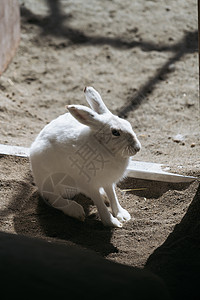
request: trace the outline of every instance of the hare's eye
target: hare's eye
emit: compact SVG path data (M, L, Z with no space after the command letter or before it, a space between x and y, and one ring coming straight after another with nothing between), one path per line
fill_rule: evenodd
M120 136L120 132L118 130L114 129L113 128L112 133L114 136Z

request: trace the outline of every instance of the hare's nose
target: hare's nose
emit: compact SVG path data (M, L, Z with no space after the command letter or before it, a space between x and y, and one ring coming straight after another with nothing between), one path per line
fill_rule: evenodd
M138 152L141 150L141 143L137 140L134 146L135 151Z

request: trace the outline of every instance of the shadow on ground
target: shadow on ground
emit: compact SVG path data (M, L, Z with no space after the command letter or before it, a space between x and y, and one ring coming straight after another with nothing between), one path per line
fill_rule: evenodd
M7 210L10 211L11 207L15 207L14 203L18 203L18 208L14 217L14 226L17 233L34 237L41 237L48 240L55 240L58 242L70 244L71 243L93 250L99 253L103 256L107 256L109 253L118 252L117 248L112 245L111 241L112 231L114 229L104 227L97 217L95 213L91 213L86 219L85 222L81 222L65 215L61 212L47 205L39 195L32 183L29 185L22 185L17 189L21 192L14 196L13 200ZM78 200L82 202L87 215L91 205L91 202L83 196L80 196ZM33 179L29 176L26 180L28 182Z
M174 230L163 244L163 245L156 249L154 253L149 258L146 264L146 269L150 270L161 277L167 285L174 299L199 299L200 265L200 184L197 191L197 192L187 212L180 223L176 226Z
M40 196L35 187L30 172L29 172L25 181L28 184L21 183L16 189L18 193L14 195L13 200L7 209L8 213L12 209L16 210L16 213L14 217L14 226L17 233L37 237L41 237L48 240L52 239L64 243L72 243L95 251L99 253L103 256L107 256L111 253L117 253L118 249L111 242L113 231L118 229L107 228L102 225L91 201L82 195L77 196L77 202L80 202L83 206L87 216L85 222L81 222L65 215L61 212L47 205ZM132 186L137 189L137 187L144 187L147 189L143 191L134 190L132 193L141 197L154 198L159 198L166 192L171 189L182 190L186 189L189 185L177 184L172 184L161 182L156 182L128 179L119 185L121 189Z
M69 22L73 17L73 15L63 13L61 1L47 0L46 2L49 9L49 15L43 16L35 14L23 4L21 7L22 24L27 23L32 24L40 28L41 32L40 36L36 40L37 46L39 46L38 39L41 38L43 42L41 44L42 46L45 41L43 40L45 36L62 37L67 41L58 46L63 48L68 47L72 44L77 45L82 45L87 44L87 46L106 45L123 50L138 47L144 51L171 52L172 54L166 61L164 64L157 68L150 78L145 82L141 86L136 93L133 94L131 86L129 95L122 107L117 110L117 114L121 117L126 118L130 112L137 109L144 102L146 102L149 95L156 88L157 84L160 80L165 80L173 72L173 68L170 67L183 58L187 54L198 52L198 31L186 32L183 38L171 45L168 43L162 45L147 41L127 41L120 37L95 36L87 35L81 28L81 30L70 27Z
M15 231L19 234L34 237L39 237L51 242L66 244L67 246L76 245L81 248L91 249L105 257L111 253L117 253L118 249L114 247L111 241L112 236L115 229L105 228L94 213L88 216L85 223L79 222L48 206L44 202L40 197L33 184L31 175L29 171L26 180L27 184L17 183L21 186L16 186L16 190L20 192L13 197L13 200L3 215L12 210L16 211L14 218L14 223ZM162 278L168 287L173 299L183 299L187 298L194 299L199 299L194 295L199 289L200 267L200 185L195 196L180 224L176 225L173 231L168 237L165 242L151 254L146 263L145 268L155 274ZM172 188L172 184L159 183L160 188L157 192L158 185L151 186L151 196L158 197L167 191L167 189ZM85 203L85 210L90 209L91 202L86 199L82 199ZM183 190L186 188L181 185L175 187ZM140 180L138 186L142 185Z
M160 197L168 191L171 190L183 191L189 187L191 183L175 183L156 181L146 180L130 178L126 178L125 180L118 184L118 185L123 192L124 189L127 193L139 196L140 197L144 197L147 199L156 199Z

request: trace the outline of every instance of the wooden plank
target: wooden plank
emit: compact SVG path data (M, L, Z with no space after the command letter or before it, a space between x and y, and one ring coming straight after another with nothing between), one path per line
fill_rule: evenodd
M19 5L18 0L0 0L0 75L5 71L7 67L14 55L19 44L20 38L20 18Z
M132 177L133 178L151 180L156 181L171 182L175 183L186 182L191 182L198 179L197 177L189 176L182 175L168 172L167 169L168 169L165 165L156 163L138 161L134 161L132 160L129 165L127 169L128 173L128 177Z
M7 155L23 157L29 157L29 150L31 149L24 147L16 146L12 146L8 145L0 144L0 155Z

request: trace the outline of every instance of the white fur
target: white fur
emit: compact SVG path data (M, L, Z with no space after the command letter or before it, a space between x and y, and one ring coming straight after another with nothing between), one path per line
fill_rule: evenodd
M71 199L76 193L82 193L91 198L97 207L101 220L105 226L121 227L123 221L128 221L130 217L129 213L120 206L115 191L115 184L125 176L126 170L130 157L140 150L141 146L129 122L113 115L106 107L97 91L91 87L87 87L84 91L88 102L92 108L79 105L70 105L67 107L69 112L60 116L44 127L33 143L30 150L30 160L35 182L42 196L54 207L61 210L66 214L81 220L85 219L85 213L82 206ZM103 193L109 199L112 211L112 215L108 210L103 199Z

